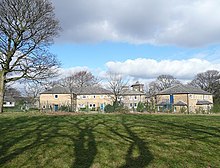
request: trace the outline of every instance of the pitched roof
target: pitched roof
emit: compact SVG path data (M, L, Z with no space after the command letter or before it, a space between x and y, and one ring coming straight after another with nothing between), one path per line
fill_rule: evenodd
M205 100L198 100L196 104L197 105L207 105L214 104L212 102Z
M147 95L143 92L137 91L136 90L124 89L123 91L122 89L121 95Z
M76 94L80 95L87 94L85 95L94 94L111 94L111 92L110 91L100 87L96 86L92 86L90 87L75 87L71 89L73 89L73 93ZM45 91L42 93L40 94L69 94L70 92L70 90L68 88L59 86L55 86L57 87L54 87Z
M189 85L178 84L178 85L173 86L167 89L163 90L157 94L160 95L165 95L169 94L167 95L174 94L200 94L211 95L211 93L205 91L199 88Z
M178 101L178 102L173 105L176 106L187 106L187 104L186 103L182 101Z
M4 96L4 102L15 102L15 99L11 96Z
M48 89L45 91L40 94L66 94L70 93L67 88L59 86L55 86L55 87Z

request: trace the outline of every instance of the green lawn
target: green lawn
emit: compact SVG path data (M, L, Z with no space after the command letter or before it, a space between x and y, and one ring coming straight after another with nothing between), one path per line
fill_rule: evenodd
M141 115L121 114L101 115L103 114L60 116L36 114L20 113L15 114L11 113L6 113L0 116L0 167L44 167L59 167L63 168L67 167L80 168L94 167L92 168L118 167L122 168L135 167L139 168L143 167L166 168L171 167L176 168L180 167L187 168L209 168L220 167L220 116L172 115Z

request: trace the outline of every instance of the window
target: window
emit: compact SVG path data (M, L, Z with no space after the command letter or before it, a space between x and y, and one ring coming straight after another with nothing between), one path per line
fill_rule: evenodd
M95 103L94 105L93 103L93 107L96 107Z
M104 97L104 95L100 95L100 98L103 99Z
M132 100L132 96L130 96L130 100Z
M12 102L9 102L10 105L12 105Z
M134 107L137 107L137 103L134 103Z
M86 99L86 96L84 95L81 97L84 99Z
M93 98L95 99L96 97L94 94Z
M92 108L92 106L94 105L90 104L90 108Z
M57 99L58 97L58 95L54 95L54 98Z
M130 103L130 107L134 106L132 105L134 104Z
M134 98L136 101L137 97L137 96L135 96Z

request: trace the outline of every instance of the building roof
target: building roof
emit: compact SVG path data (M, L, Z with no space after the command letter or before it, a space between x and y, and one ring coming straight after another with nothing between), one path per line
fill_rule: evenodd
M163 101L158 103L157 102L156 106L164 106L169 105L171 104L167 101Z
M178 85L173 86L158 93L157 95L163 95L178 94L200 94L211 95L211 93L205 91L199 88L189 85L178 84Z
M207 105L214 104L212 102L205 100L198 100L196 104L197 105Z
M66 94L70 93L67 88L59 86L55 86L55 87L48 89L45 91L40 94Z
M110 91L100 87L96 86L92 86L90 87L75 87L71 89L73 89L73 93L79 95L83 95L83 94L87 95L94 94L111 94L111 92ZM70 92L70 90L68 88L59 86L55 86L57 87L54 87L45 91L42 93L40 94L69 94Z
M124 89L123 91L122 89L121 95L147 95L143 92L137 91L136 90Z
M15 102L15 99L11 96L4 96L4 102Z
M141 86L139 85L144 86L144 84L140 84L138 80L135 84L131 85L131 87L137 86Z
M174 103L174 106L187 106L187 104L186 103L182 101L178 101L177 103Z

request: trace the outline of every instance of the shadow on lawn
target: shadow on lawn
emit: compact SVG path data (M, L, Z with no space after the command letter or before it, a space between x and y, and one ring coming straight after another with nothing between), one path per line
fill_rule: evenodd
M51 137L53 133L54 135L56 132L55 128L51 129L50 124L45 125L45 123L48 123L48 120L45 120L45 118L41 118L35 117L31 118L23 117L19 117L19 118L12 120L5 120L0 122L0 126L6 128L3 130L0 129L1 136L0 159L0 166L2 166L8 162L9 162L15 158L19 155L24 153L26 151L32 149L41 145L48 141ZM50 129L50 133L46 136L41 136L43 135L41 134ZM15 148L12 151L11 148ZM29 141L28 143L24 141ZM21 165L24 166L26 165Z
M72 123L75 128L79 131L78 136L73 140L74 144L75 160L72 166L74 168L88 168L92 165L94 160L97 153L97 147L94 134L93 133L94 128L100 123L93 125L93 122L91 121L90 125L87 117L86 119L82 120L81 121L76 123ZM83 125L82 126L80 125L83 121Z
M132 141L129 148L127 152L126 159L125 157L126 163L120 168L127 168L132 167L132 168L136 167L140 168L145 167L150 164L150 163L154 158L152 154L148 148L147 143L145 142L134 133L126 123L124 118L122 118L122 124L124 127L129 136ZM139 152L139 155L136 157L133 156L133 153L136 146Z
M69 142L71 144L70 148L73 147L72 152L74 155L74 161L71 167L77 168L79 167L88 168L92 165L96 155L97 151L97 147L93 130L99 123L95 124L93 120L88 120L88 117L83 117L79 120L75 120L74 122L68 122L67 118L69 119L71 118L61 116L57 117L56 116L48 117L43 116L41 117L20 117L13 119L4 118L4 120L0 120L0 133L1 137L0 142L0 167L4 166L11 161L17 157L27 152L31 153L31 149L32 150L36 151L41 145L45 146L45 150L49 150L54 146L58 145L62 145L62 141L58 141L55 139L62 139ZM53 160L49 156L45 162L40 164L41 160L35 159L39 156L33 152L31 155L27 155L25 159L26 161L19 162L19 167L30 166L29 164L36 165L46 166L50 165L55 167L55 165L51 165ZM68 151L60 151L60 153L55 153L55 157L62 157L62 153ZM70 160L73 159L69 156ZM72 163L66 163L70 165Z
M124 141L129 143L129 146L125 158L121 158L121 159L125 159L125 164L119 167L122 168L138 168L147 167L154 158L153 154L151 152L148 147L148 144L142 139L133 131L130 129L132 128L134 123L130 123L126 122L126 117L123 115L122 114L120 124L124 129L126 134L119 133L121 132L116 130L118 129L113 127L115 126L109 126L107 122L107 124L105 123L104 125L106 128L107 129L114 134L119 137Z

